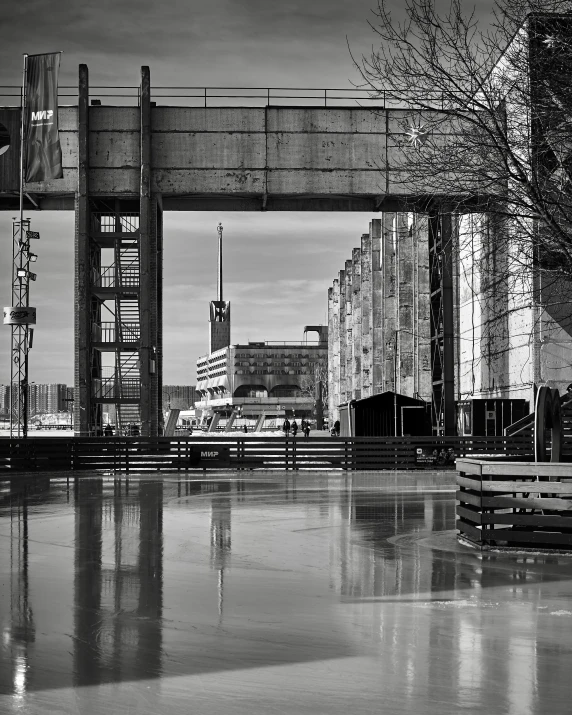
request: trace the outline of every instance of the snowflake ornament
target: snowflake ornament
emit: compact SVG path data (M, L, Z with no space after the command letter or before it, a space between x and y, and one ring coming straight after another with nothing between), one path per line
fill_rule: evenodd
M410 146L417 148L423 145L428 137L429 133L428 129L425 129L426 125L421 125L417 126L414 124L409 127L405 133L409 138L409 142Z

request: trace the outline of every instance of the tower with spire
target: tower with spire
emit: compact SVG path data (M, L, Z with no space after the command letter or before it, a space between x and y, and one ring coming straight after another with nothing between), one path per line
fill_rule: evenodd
M209 338L209 353L217 351L230 345L230 301L223 301L223 280L222 257L222 241L223 227L220 222L217 227L218 237L218 261L217 284L217 300L210 301L210 316L209 323L210 327Z

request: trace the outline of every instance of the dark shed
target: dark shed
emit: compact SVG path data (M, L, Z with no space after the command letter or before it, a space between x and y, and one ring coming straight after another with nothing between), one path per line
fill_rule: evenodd
M358 400L353 400L340 406L340 436L398 436L413 435L418 436L431 434L430 404L418 399L408 397L391 391Z

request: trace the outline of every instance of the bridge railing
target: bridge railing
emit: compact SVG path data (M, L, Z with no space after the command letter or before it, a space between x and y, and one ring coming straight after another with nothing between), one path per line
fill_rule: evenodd
M366 108L391 109L415 109L421 106L442 110L449 101L442 92L419 95L413 92L399 95L386 90L375 91L364 88L347 88L211 87L188 87L152 86L151 91L151 101L159 106L219 107L223 106L252 107L275 106L314 106L335 107L360 106ZM140 105L140 88L136 86L90 86L90 98L92 105L110 105L115 106ZM21 88L17 86L0 86L0 106L20 106ZM59 86L59 106L77 105L78 92L75 86Z

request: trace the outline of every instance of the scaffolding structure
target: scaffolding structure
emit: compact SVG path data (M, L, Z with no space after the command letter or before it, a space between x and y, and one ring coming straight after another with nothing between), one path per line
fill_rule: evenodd
M13 219L13 235L12 286L11 315L8 319L11 325L11 368L10 391L10 433L12 437L27 437L28 425L28 355L32 345L33 330L30 326L29 301L29 282L37 277L29 269L30 260L33 255L30 251L30 238L39 238L39 234L30 231L30 219Z

